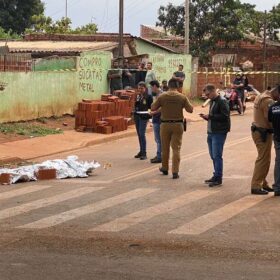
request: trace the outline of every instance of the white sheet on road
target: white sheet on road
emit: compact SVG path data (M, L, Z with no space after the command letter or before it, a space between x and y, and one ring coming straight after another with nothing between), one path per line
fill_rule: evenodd
M100 167L99 163L95 161L89 162L78 161L78 156L69 156L63 160L62 159L50 160L45 161L41 163L28 166L24 166L12 169L4 168L0 169L0 174L7 173L11 175L11 183L34 181L37 180L36 176L36 172L41 169L56 169L57 173L57 179L74 178L78 177L81 178L88 177L91 172L96 169Z

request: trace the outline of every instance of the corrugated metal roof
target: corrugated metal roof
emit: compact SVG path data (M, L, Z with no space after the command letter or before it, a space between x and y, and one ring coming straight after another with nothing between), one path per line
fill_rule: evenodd
M9 48L10 52L57 52L79 52L93 50L111 50L117 47L119 45L115 42L98 42L64 41L8 41L7 44ZM0 47L5 45L7 42L0 42Z

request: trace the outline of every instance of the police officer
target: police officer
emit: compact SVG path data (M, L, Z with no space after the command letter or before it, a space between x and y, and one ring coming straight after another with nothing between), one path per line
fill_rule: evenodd
M274 99L278 101L269 108L268 118L269 120L272 124L274 132L274 142L276 158L275 157L274 178L274 195L276 196L280 196L280 85L279 85L271 91Z
M172 165L173 180L179 178L180 151L182 143L182 137L184 129L183 123L184 121L183 109L190 113L194 112L193 111L193 107L186 96L183 95L178 92L178 84L175 79L171 79L168 83L169 91L160 95L156 101L152 105L152 111L155 111L161 108L161 121L160 132L162 148L162 166L159 171L168 176L169 164L170 144L173 152Z
M255 164L253 175L251 182L251 193L259 195L265 195L269 192L273 192L273 189L269 187L266 178L268 174L270 166L271 158L272 136L272 132L273 132L271 123L268 120L268 114L269 108L274 102L272 92L266 91L255 98L254 105L254 120L251 127L252 133L252 137L257 149L258 155Z

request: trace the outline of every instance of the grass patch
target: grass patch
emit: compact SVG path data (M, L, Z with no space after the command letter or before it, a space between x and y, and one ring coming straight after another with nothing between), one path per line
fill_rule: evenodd
M63 131L59 129L55 129L33 125L26 123L10 123L8 124L0 124L0 132L6 134L14 134L26 136L30 137L31 136L36 137L49 135L54 134L59 134Z

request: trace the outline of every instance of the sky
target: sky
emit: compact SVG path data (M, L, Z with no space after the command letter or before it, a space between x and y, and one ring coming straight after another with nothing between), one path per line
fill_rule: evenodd
M66 1L68 4L68 17L71 18L73 27L84 25L91 22L98 24L98 32L118 32L118 10L119 0L43 0L41 1L45 3L45 14L55 20L59 19L65 15L65 11ZM140 27L141 24L150 25L155 25L160 5L165 5L170 2L177 5L182 4L185 0L124 0L125 11L124 30L125 33L130 33L137 36L139 35ZM256 9L261 11L270 10L273 6L278 4L280 0L248 0L244 1L240 1L256 5Z

